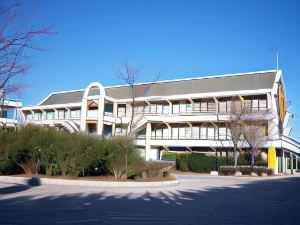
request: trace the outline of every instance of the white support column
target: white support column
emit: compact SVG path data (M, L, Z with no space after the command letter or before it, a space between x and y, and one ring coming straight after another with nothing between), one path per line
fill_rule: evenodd
M114 116L118 116L118 108L117 110L118 106L117 102L113 102L113 114Z
M282 172L285 173L286 171L286 161L285 156L285 152L283 149L282 154Z
M53 108L54 112L54 118L55 120L59 119L58 116L58 110L55 108Z
M65 107L68 112L68 117L66 118L65 116L65 119L70 119L71 117L71 110L67 107Z
M41 120L41 124L43 124L43 123L46 119L46 111L42 109L41 108L42 113Z
M147 162L150 158L151 144L151 134L152 132L151 127L151 123L147 123L146 128L146 137L145 152L145 159Z

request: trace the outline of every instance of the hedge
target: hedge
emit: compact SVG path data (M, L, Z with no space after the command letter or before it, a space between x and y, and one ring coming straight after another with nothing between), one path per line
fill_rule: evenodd
M201 173L208 173L211 171L215 171L217 166L218 170L220 166L227 166L234 165L234 159L231 157L217 157L217 163L216 161L216 157L212 155L209 156L205 154L201 153L183 153L181 154L177 154L176 159L176 169L184 172L189 171ZM251 155L246 153L240 155L238 159L238 165L246 165L246 166L251 164ZM266 162L262 160L260 156L258 156L257 159L257 165L261 166L265 166ZM248 167L243 168L244 173L252 173L247 170ZM261 171L257 169L258 174L259 173L263 173ZM235 170L231 172L234 174ZM268 174L271 171L267 171Z
M249 175L253 172L260 176L264 173L265 173L270 176L271 174L272 176L274 172L273 169L268 168L263 166L239 166L236 168L233 167L235 166L220 166L219 170L219 174L222 175L234 175L236 171L240 171L243 175Z
M176 157L176 169L181 171L185 172L189 171L188 160L188 154L182 153L181 154L177 154Z
M176 161L176 155L178 154L171 152L163 152L162 156L162 160Z

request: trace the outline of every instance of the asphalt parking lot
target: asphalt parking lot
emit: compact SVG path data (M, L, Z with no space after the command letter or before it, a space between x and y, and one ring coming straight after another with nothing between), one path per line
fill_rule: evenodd
M241 177L223 177L179 175L180 185L174 187L152 188L109 188L64 186L46 185L34 187L22 185L0 183L0 224L88 224L173 224L224 224L252 224L266 224L275 225L300 224L300 176L263 178Z

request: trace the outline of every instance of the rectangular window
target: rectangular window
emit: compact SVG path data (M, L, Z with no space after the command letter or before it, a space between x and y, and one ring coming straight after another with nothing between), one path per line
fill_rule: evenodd
M169 105L163 105L163 114L169 114Z
M203 112L207 112L208 110L207 101L202 100L200 104L200 111Z
M163 106L161 105L157 105L157 114L162 114L163 112Z
M186 103L180 103L180 113L185 113L186 111Z
M0 111L0 118L7 118L7 112L5 109L4 111Z
M215 103L211 101L209 102L208 103L208 107L207 111L210 112L215 112Z
M34 120L41 120L41 113L39 112L35 112L34 115Z
M126 114L126 105L125 104L121 104L119 105L118 106L118 116L125 116Z
M198 112L200 112L200 102L194 102L193 107L193 111Z
M266 110L267 108L267 100L265 99L260 99L259 102L259 110Z
M64 119L65 117L65 110L58 110L58 118L60 119Z
M144 108L144 113L149 113L149 105L145 105Z
M46 112L46 118L47 120L51 120L55 119L55 112Z
M227 138L226 134L227 136L226 131L226 127L219 127L219 138L220 140L224 140Z
M26 119L29 121L33 120L32 119L32 114L30 112L28 115L27 113Z
M185 127L180 127L179 130L179 139L185 139L186 138L185 131Z
M189 127L185 127L185 138L190 139L191 137L191 128Z
M173 114L178 114L179 112L179 104L173 104Z
M200 139L207 139L207 127L200 127Z
M163 139L168 139L169 138L168 135L168 128L164 128L163 131Z
M200 137L200 128L197 126L194 127L193 125L192 130L192 138L195 139L199 139Z
M156 139L162 139L162 133L163 135L162 130L163 129L156 129L155 136L156 134Z
M208 127L207 131L208 139L212 140L216 138L214 136L215 134L214 127Z
M257 99L253 99L252 102L252 111L258 111L259 107L259 100Z
M226 113L227 111L227 106L226 101L222 101L224 102L219 102L219 113Z
M186 106L186 112L192 112L192 104L191 103L187 103Z
M172 130L172 139L178 139L178 135L179 129L177 127L173 127Z
M80 118L80 110L72 110L71 113L71 118Z
M151 114L156 114L157 112L157 105L155 104L151 104L150 109L151 107Z

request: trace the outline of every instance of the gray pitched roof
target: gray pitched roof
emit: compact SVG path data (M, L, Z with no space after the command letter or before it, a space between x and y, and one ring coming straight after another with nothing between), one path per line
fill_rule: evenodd
M225 76L211 77L197 78L151 83L139 84L135 85L134 90L135 97L164 96L202 93L232 91L248 90L269 89L273 88L277 71L266 71L268 72L250 73L238 75ZM48 97L41 105L45 105L60 104L81 102L84 90L79 91L60 93L55 93ZM116 99L126 99L130 98L128 86L120 86L114 87L105 88L106 95Z

